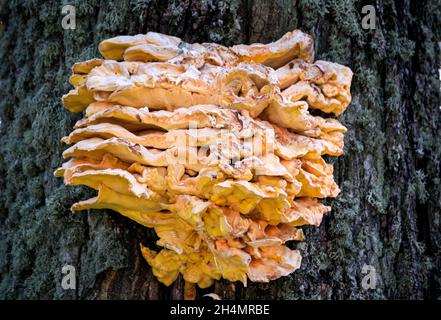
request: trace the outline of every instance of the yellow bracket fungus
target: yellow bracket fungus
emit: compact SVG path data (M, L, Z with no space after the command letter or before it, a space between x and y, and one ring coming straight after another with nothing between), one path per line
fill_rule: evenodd
M54 172L68 185L85 185L98 191L96 197L73 204L72 211L104 208L111 209L155 231L159 237L156 250L141 246L142 254L158 280L168 286L181 274L186 282L185 291L194 298L194 284L204 289L218 280L267 282L292 273L301 266L301 252L287 248L286 241L304 241L302 225L320 226L323 216L332 209L317 200L337 196L340 190L333 178L333 166L325 162L323 156L340 156L343 152L343 137L346 129L337 119L315 115L314 109L338 115L345 111L351 100L350 87L353 73L347 67L327 61L314 61L313 38L296 29L271 44L236 45L229 47L211 43L189 44L176 37L150 32L144 35L120 36L102 41L99 50L103 58L74 63L69 81L75 88L63 96L63 104L71 112L84 112L84 117L75 124L74 130L61 141L71 145L62 155L70 159Z

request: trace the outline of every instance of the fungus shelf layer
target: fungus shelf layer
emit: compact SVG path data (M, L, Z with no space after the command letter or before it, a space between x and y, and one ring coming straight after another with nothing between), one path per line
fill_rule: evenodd
M70 159L54 172L68 185L85 185L98 191L96 197L73 204L72 211L106 208L111 209L149 228L154 228L159 238L157 245L163 248L158 252L141 245L141 252L160 282L170 286L181 273L186 282L206 288L218 280L267 282L289 274L299 268L301 261L300 251L287 248L286 242L305 240L301 227L305 225L319 226L323 217L331 208L320 203L319 199L337 196L340 191L333 178L333 167L325 162L323 155L338 156L343 153L343 138L346 128L334 118L313 115L312 109L319 109L321 113L338 115L345 111L351 100L350 87L353 73L347 67L327 61L313 61L313 38L296 29L271 44L236 45L229 47L211 43L189 44L176 37L150 32L144 35L120 36L103 41L98 47L103 58L74 63L70 82L75 88L62 97L64 106L71 112L84 112L84 117L76 123L74 130L61 141L71 145L62 155Z

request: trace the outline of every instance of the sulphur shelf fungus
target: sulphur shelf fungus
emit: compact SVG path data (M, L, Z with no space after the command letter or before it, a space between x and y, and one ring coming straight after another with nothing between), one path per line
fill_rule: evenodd
M85 185L98 191L96 197L75 203L71 210L111 209L155 231L159 239L156 244L163 249L158 252L141 245L141 251L158 280L169 286L181 273L189 291L195 284L204 289L218 280L266 282L288 275L300 267L301 254L285 245L289 241L302 241L304 237L301 227L307 225L319 226L325 213L331 210L318 200L337 196L340 191L333 178L333 166L325 162L323 156L340 156L343 151L343 138L346 128L334 118L322 116L328 113L338 115L345 111L351 100L350 87L353 74L349 68L335 63L313 60L313 38L295 29L271 44L239 45L228 47L210 43L188 44L178 38L150 32L145 35L115 37L101 42L99 49L103 57L73 64L70 82L75 88L63 96L64 107L73 112L84 112L84 117L75 124L75 130L61 140L71 146L62 153L67 160L55 173L68 185Z

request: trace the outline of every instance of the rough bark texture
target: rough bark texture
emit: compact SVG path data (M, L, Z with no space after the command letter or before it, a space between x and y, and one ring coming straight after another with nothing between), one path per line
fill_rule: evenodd
M334 208L319 228L306 229L307 242L295 244L303 253L302 269L292 275L267 284L251 284L246 288L239 284L220 282L210 289L198 291L198 297L205 293L215 292L225 299L341 299L440 298L441 242L440 130L441 126L439 68L440 10L438 1L402 0L376 0L376 30L363 30L361 24L361 8L373 1L337 0L226 0L222 1L198 0L68 1L76 7L76 30L62 30L62 3L51 1L0 1L0 191L0 298L115 299L182 299L183 279L168 288L157 282L139 252L139 242L154 247L154 233L112 212L99 211L72 215L69 210L71 204L93 193L85 188L64 187L61 179L53 178L53 170L62 163L60 138L68 133L80 115L67 112L61 105L60 97L69 90L68 77L73 62L99 56L96 47L100 41L111 36L155 31L178 36L189 42L213 41L228 45L237 43L266 42L278 39L284 32L299 28L316 37L316 59L327 59L350 66L355 74L352 88L353 103L340 119L349 129L346 139L345 155L334 161L336 180L343 190L338 199L329 201ZM61 267L66 264L74 265L77 271L77 290L61 289ZM375 289L366 290L361 287L364 263L376 268L377 284Z

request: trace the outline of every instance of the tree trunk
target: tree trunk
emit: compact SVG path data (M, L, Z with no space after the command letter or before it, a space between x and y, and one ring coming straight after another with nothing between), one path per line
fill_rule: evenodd
M240 284L221 281L211 288L197 291L198 297L213 291L224 299L349 299L440 298L441 268L440 248L441 244L440 130L441 126L439 68L440 10L438 1L400 0L376 0L376 29L364 30L361 25L362 7L374 1L332 0L227 0L221 1L189 0L75 1L76 30L64 30L61 26L63 4L52 1L0 1L0 114L0 298L61 299L182 299L183 279L168 287L158 283L140 254L139 243L152 245L155 241L155 233L110 211L70 214L69 206L93 193L85 188L64 186L62 180L53 176L53 171L62 163L60 138L69 133L79 114L71 114L62 107L60 97L71 89L68 80L71 65L75 62L99 56L97 46L100 41L111 36L155 31L180 37L189 42L216 42L226 45L276 40L286 32L299 28L315 37L316 59L330 60L349 66L354 72L352 89L353 102L339 119L348 127L344 156L329 160L335 164L335 179L343 190L337 198L327 201L333 208L319 228L305 228L306 242L292 244L300 249L303 257L302 268L291 275L267 284L250 284L245 288ZM61 285L63 265L73 265L76 270L76 290L64 290ZM375 288L363 289L362 278L374 272L369 266L375 267Z

